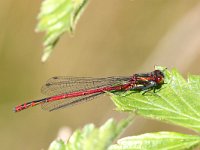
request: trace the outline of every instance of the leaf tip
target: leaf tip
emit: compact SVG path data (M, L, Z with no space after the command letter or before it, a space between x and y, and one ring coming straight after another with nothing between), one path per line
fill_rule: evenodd
M49 57L52 51L52 46L50 46L46 48L43 53L41 60L41 62L46 62L46 61Z

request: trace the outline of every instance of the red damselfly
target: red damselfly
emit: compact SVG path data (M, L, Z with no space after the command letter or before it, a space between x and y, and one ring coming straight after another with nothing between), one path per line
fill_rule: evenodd
M16 112L41 104L43 109L51 111L55 110L76 104L90 100L109 91L110 92L114 92L131 90L140 91L148 91L152 89L160 88L164 82L164 75L162 71L158 70L152 71L154 72L133 74L132 76L126 77L113 77L101 78L79 77L67 77L63 76L50 78L47 82L42 88L41 92L49 96L49 97L38 100L31 101L15 107L14 110Z

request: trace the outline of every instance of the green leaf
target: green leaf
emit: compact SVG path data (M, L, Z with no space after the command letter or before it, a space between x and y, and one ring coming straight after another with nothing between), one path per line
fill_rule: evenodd
M165 77L165 83L162 88L156 91L155 93L152 91L146 93L129 91L125 93L121 94L115 94L117 95L112 94L112 98L119 110L124 111L133 111L137 114L142 116L159 120L178 125L192 129L196 131L200 131L200 92L199 94L200 88L200 76L189 75L187 82L179 73L175 68L171 72L161 67L156 68L164 71Z
M200 137L198 136L189 135L172 132L158 132L156 133L148 133L136 136L132 136L123 138L117 141L117 144L113 145L109 147L109 150L153 150L157 149L161 150L176 150L191 149L200 144Z
M68 32L73 32L75 28L76 24L86 5L88 0L44 0L41 7L41 11L38 17L39 21L38 25L37 26L36 31L42 32L46 32L45 36L44 45L44 52L42 58L42 62L46 61L50 54L51 54L52 50L62 34L67 31Z
M57 140L53 141L50 145L50 146L48 150L65 150L65 145L63 141L61 140Z
M129 118L125 120L120 121L122 122L117 123L112 119L110 119L103 125L99 128L94 128L96 127L92 124L87 125L81 130L76 130L72 135L68 141L65 145L65 149L68 150L103 150L108 148L119 134L122 133L125 128L132 122L132 118ZM62 148L60 145L62 144L58 143L58 149L51 149L51 150L62 150L63 146ZM60 149L59 149L59 145L60 147Z

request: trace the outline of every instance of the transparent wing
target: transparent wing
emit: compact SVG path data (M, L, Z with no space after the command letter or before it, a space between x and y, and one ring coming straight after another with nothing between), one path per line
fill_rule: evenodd
M68 93L78 91L82 91L86 90L93 89L110 86L117 85L126 84L130 79L130 77L114 77L100 78L82 77L71 77L59 76L61 77L56 77L50 78L42 88L41 91L43 94L51 96L56 95Z
M41 108L42 106L42 109L50 111L53 111L59 109L64 108L78 104L84 102L86 102L95 98L98 96L102 95L103 94L105 93L95 93L93 94L80 96L78 97L69 98L65 99L62 99L58 101L48 102L42 103Z

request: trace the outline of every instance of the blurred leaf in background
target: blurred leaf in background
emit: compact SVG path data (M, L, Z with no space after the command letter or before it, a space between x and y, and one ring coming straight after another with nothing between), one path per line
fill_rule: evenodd
M95 128L94 124L89 124L85 126L82 130L76 130L70 138L68 142L65 145L64 142L61 140L57 140L52 142L49 148L49 150L61 150L65 149L76 150L100 150L107 149L113 142L120 133L132 122L132 117L129 118L125 120L123 120L118 123L116 123L113 119L109 119L106 123L99 128Z
M38 17L39 21L39 22L37 26L36 31L41 32L46 32L45 36L44 45L44 52L42 58L42 62L45 62L51 54L52 50L56 44L62 34L67 31L68 32L73 32L76 24L86 5L88 0L46 0L42 3L41 10L41 11Z

